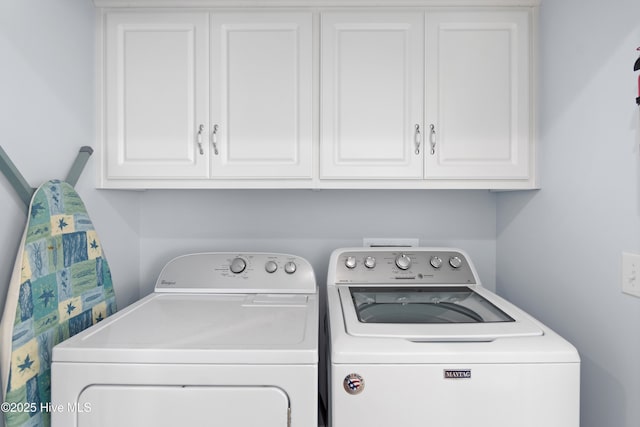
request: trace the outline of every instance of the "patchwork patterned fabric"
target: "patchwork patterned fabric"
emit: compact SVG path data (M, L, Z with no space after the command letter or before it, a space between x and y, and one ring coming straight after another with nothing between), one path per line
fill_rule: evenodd
M1 367L5 401L3 408L6 427L23 426L50 426L50 417L47 408L51 395L50 372L53 346L107 317L116 311L115 296L108 264L103 254L101 244L82 201L71 185L60 181L48 181L33 194L28 221L15 265L2 320L1 343Z

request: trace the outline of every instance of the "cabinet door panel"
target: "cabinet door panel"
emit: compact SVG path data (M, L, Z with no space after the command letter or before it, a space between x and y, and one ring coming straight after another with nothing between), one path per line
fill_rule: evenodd
M205 151L201 155L197 142L197 131L200 124L207 125L207 97L208 19L206 14L194 13L126 13L107 13L105 20L105 123L104 132L107 172L107 178L191 178L208 176L208 165Z
M456 12L428 13L426 27L426 77L427 81L426 100L426 124L434 124L433 140L436 144L433 154L426 156L426 178L471 179L524 179L529 177L530 112L528 12L516 12L490 11L486 12Z
M212 155L212 176L240 178L311 178L312 171L312 15L308 13L217 13L213 15L212 48L212 123L218 125L216 140L218 153Z
M326 13L322 15L321 67L321 178L422 178L422 153L416 154L416 126L422 124L422 42L423 18L421 13Z

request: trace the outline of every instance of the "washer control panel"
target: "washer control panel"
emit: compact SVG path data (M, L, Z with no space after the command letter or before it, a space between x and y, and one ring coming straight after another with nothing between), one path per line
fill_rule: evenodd
M156 283L155 290L159 292L177 292L194 291L212 293L236 292L251 293L294 293L315 292L316 286L313 268L306 259L294 255L273 253L200 253L180 256L170 261L163 269Z
M455 250L435 250L419 248L408 248L381 251L364 249L355 251L349 250L342 253L337 257L336 274L336 283L375 284L476 284L476 280L472 269L465 255Z

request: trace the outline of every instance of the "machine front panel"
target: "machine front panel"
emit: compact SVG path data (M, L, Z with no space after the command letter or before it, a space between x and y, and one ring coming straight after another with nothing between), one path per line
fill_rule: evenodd
M450 364L444 362L440 364L331 364L330 416L333 427L368 426L398 426L409 427L442 426L461 427L465 426L484 427L579 427L579 363L567 364Z

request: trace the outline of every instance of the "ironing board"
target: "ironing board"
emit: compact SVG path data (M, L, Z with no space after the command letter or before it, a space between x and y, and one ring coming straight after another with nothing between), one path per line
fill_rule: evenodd
M50 369L53 346L107 317L117 311L110 270L102 251L102 246L82 201L71 185L63 181L51 180L39 187L33 195L28 214L28 219L16 260L0 325L0 369L4 402L2 409L6 427L22 426L50 426L50 414L47 410L51 399Z

